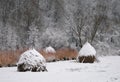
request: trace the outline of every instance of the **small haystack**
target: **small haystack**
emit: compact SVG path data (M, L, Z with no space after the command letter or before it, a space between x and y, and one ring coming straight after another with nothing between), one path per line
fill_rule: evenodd
M55 56L56 52L54 48L50 46L48 47L46 47L43 52L45 52L42 54L47 55L45 57L47 62L51 62L55 61Z
M95 49L90 43L86 42L83 46L79 52L77 59L80 63L93 63L96 59L95 54L96 56L96 50Z
M30 49L30 50L25 51L21 56L18 62L17 66L17 70L20 71L31 71L35 72L42 71L47 71L46 66L46 61L42 55L34 49Z
M53 47L49 46L50 47L46 47L45 50L46 53L56 53L55 49Z

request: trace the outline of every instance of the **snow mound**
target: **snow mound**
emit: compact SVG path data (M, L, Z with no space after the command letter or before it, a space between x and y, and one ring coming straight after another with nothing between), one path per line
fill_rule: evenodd
M82 56L95 56L96 54L96 50L95 49L90 43L86 42L83 46L79 52L79 55Z
M50 53L56 53L55 49L52 47L50 46L45 48L45 52Z
M46 61L44 57L38 52L34 49L30 49L30 50L25 51L21 56L17 64L18 66L18 71L46 71Z

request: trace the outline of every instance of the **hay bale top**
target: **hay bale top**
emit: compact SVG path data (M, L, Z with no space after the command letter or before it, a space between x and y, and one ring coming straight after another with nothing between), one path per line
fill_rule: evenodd
M26 51L22 54L21 55L21 56L17 64L18 64L18 65L23 63L29 65L37 66L39 64L43 64L41 65L45 66L45 62L46 62L44 57L38 52L34 49L31 49Z
M90 43L86 42L83 46L79 52L79 56L95 56L96 54L96 50L95 49Z
M46 53L56 53L55 49L53 47L49 46L50 47L46 47L45 50Z

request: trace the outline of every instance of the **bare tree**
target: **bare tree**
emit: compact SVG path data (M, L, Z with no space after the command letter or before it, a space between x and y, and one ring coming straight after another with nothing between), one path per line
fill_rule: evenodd
M101 29L101 33L102 32L108 28L109 27L108 24L107 20L108 21L107 13L109 6L107 5L108 1L109 0L100 0L102 1L98 0L96 6L95 10L96 14L94 15L93 16L93 20L94 24L93 25L93 29L91 33L91 44L93 42L97 32L98 32L98 29L100 31Z
M87 15L85 13L87 12L84 12L85 9L83 5L82 1L77 1L76 4L76 10L77 11L73 12L73 15L71 19L73 19L69 22L72 22L71 30L72 32L72 38L73 36L76 41L76 46L78 47L82 47L83 43L83 38L82 40L83 35L82 34L84 30L85 24L86 26Z

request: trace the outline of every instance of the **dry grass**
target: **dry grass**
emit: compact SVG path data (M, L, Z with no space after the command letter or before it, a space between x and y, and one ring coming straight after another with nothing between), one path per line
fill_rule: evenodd
M57 50L56 49L56 53L49 53L51 52L48 53L43 50L44 49L38 50L42 55L43 55L47 62L51 62L55 61L64 60L76 59L78 52L77 50L68 48L62 48Z
M0 66L12 66L16 65L17 61L18 61L20 56L23 52L27 50L28 49L22 49L20 50L9 50L5 51L4 49L4 51L0 51Z
M47 62L51 62L59 60L63 60L76 59L78 52L77 50L68 48L63 48L56 50L56 53L47 53L42 49L37 51L40 53L41 53L46 60ZM22 50L18 49L20 50L14 50L0 51L0 67L3 66L11 66L16 65L16 64L18 61L21 54L27 50L29 49L20 49Z
M94 63L94 62L96 59L96 57L94 56L79 56L78 59L79 62L82 63Z
M68 48L60 48L62 49L58 49L56 52L56 59L59 60L67 60L76 59L78 52L77 50Z

